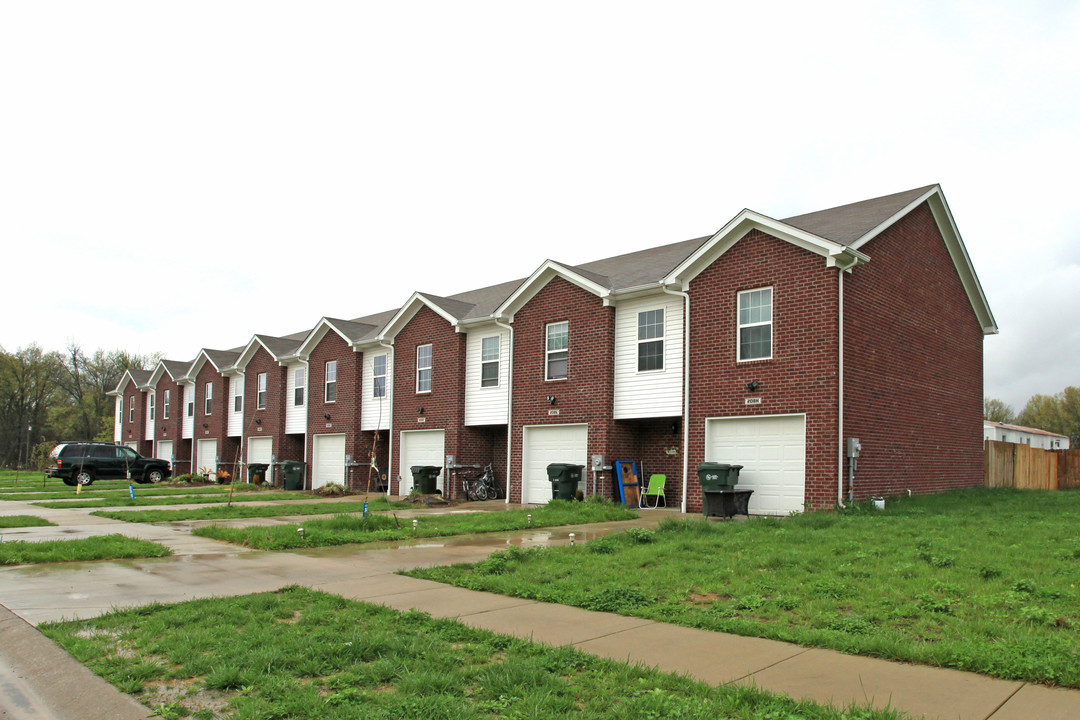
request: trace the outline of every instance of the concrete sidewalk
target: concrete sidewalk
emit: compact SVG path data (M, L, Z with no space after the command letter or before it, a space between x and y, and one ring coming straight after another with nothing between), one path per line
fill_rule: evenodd
M0 620L0 718L87 717L84 704L79 714L20 715L8 709L4 667L32 668L26 654L48 654L50 667L86 670L60 649L30 644L27 625L68 617L91 617L117 607L273 590L291 584L301 584L354 599L381 604L401 610L417 609L475 627L555 645L567 644L594 655L685 674L712 684L753 684L766 690L839 706L857 703L897 709L917 717L974 720L1073 720L1080 717L1080 692L989 678L965 672L898 663L787 644L662 624L652 621L466 590L394 574L401 569L481 560L492 551L512 545L563 545L572 531L580 542L631 526L653 526L663 514L645 513L636 521L368 546L345 546L284 553L248 552L209 540L185 546L182 529L151 525L152 533L127 524L127 534L173 535L177 555L171 558L7 568L0 569L0 603L27 622L5 615ZM24 697L60 692L66 684L24 669L19 690ZM131 698L100 684L96 692L116 695L118 704ZM50 519L77 522L74 511L63 511ZM15 622L23 641L7 642Z

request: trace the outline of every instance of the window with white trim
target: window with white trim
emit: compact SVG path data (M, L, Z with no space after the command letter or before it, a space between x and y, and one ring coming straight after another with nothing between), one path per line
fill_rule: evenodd
M304 368L296 368L294 376L295 381L294 394L294 406L303 406L305 402L306 378L306 373Z
M204 415L211 415L212 411L213 389L213 383L208 381L205 386Z
M499 387L500 336L484 337L481 342L481 387Z
M232 379L231 383L234 400L234 412L242 412L243 406L243 387L241 378L237 377Z
M267 373L259 373L257 376L257 409L266 409L267 389Z
M324 393L325 402L330 403L336 402L337 366L337 360L326 362L325 369L325 395Z
M194 386L188 386L185 388L186 404L186 416L190 418L194 416L194 408L195 404L194 393Z
M547 380L555 380L566 379L568 374L568 320L563 322L553 323L546 326L546 341L545 376Z
M387 355L373 356L373 398L382 398L386 396L387 364Z
M638 312L638 342L637 346L638 372L644 372L664 370L665 310L663 308Z
M129 399L129 423L134 422L134 414L135 398L133 394Z
M416 351L417 364L416 393L426 393L431 391L432 387L433 357L431 344L419 345Z
M737 357L739 361L770 359L772 355L772 288L761 288L738 293L738 316Z
M155 421L156 413L156 394L152 392L148 395L149 401L148 409L149 419L151 422Z
M171 390L167 389L163 391L162 415L164 421L169 419L171 400Z

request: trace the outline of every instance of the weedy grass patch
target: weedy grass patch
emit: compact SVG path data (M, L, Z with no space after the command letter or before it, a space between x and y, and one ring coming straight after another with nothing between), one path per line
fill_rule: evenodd
M90 620L46 624L39 629L123 692L131 693L164 718L322 718L326 720L425 718L464 720L499 718L666 719L897 720L896 712L858 707L838 709L792 700L744 687L714 687L679 676L589 656L568 647L553 648L499 635L416 612L405 613L292 586L273 593L150 606L117 612Z
M163 545L143 540L135 539L118 534L81 539L77 539L33 542L19 541L5 541L0 544L0 565L11 565L62 562L71 562L129 558L145 558L171 556L171 550Z
M755 518L742 523L669 518L649 537L626 531L574 547L501 550L478 564L415 570L407 574L475 589L614 612L692 627L781 640L846 652L969 670L1002 678L1080 687L1080 492L973 490L890 501L883 512L864 507L847 512L807 513L781 519Z
M0 516L0 528L15 528L26 527L53 526L56 524L39 517L28 515L14 515L12 516Z
M348 544L495 532L634 519L638 513L610 502L587 502L553 501L544 507L497 512L444 515L426 515L418 518L415 531L411 519L403 519L387 514L369 514L366 518L355 515L339 515L332 518L316 519L303 524L304 534L298 532L299 525L293 524L271 527L231 528L212 526L196 529L193 534L264 550L278 550ZM341 503L335 503L335 512L342 511Z
M313 515L358 512L363 511L363 500L328 502L312 496L292 493L266 497L245 497L247 501L258 500L303 499L309 502L280 505L245 505L241 499L234 497L231 507L222 501L210 507L169 510L117 511L97 511L90 514L112 519L138 523L268 517L292 515ZM372 496L369 502L369 512L384 511L413 507L407 503L389 501L384 495Z

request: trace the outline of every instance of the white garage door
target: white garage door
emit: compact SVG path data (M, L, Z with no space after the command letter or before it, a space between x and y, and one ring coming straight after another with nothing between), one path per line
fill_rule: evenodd
M587 455L588 425L584 424L525 427L523 441L523 494L522 503L545 504L551 500L552 487L547 474L547 466L552 463L574 463L588 468Z
M139 444L138 442L128 442L127 441L126 446L138 452Z
M210 473L211 480L216 478L217 468L217 439L198 439L196 448L197 454L196 461L197 467L193 472L202 472L204 469Z
M802 510L805 502L805 415L769 416L709 420L706 429L706 461L744 465L739 476L738 488L754 490L749 506L750 514L784 515Z
M413 466L422 465L443 467L445 463L444 449L445 445L445 430L432 430L428 431L401 431L400 468L398 473L402 480L399 492L403 495L408 494L413 488L413 480L411 470ZM444 480L445 472L445 466L437 480L437 488L445 494Z
M158 448L155 457L161 459L171 462L173 462L173 441L158 441Z
M272 462L273 450L273 437L251 437L246 440L247 444L247 464L258 463L269 464ZM273 467L266 474L272 481L273 475ZM245 479L250 476L250 472Z
M314 435L313 457L312 490L330 483L345 484L345 434L337 435Z

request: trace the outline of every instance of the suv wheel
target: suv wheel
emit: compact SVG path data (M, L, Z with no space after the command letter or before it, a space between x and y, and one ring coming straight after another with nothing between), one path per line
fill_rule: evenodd
M75 483L79 485L88 486L93 482L94 478L93 474L90 470L84 469L75 473L73 477Z
M74 478L62 478L63 483L69 486L74 486L77 484Z
M145 476L146 482L153 483L155 484L161 482L165 477L164 473L161 469L155 468L147 471Z

